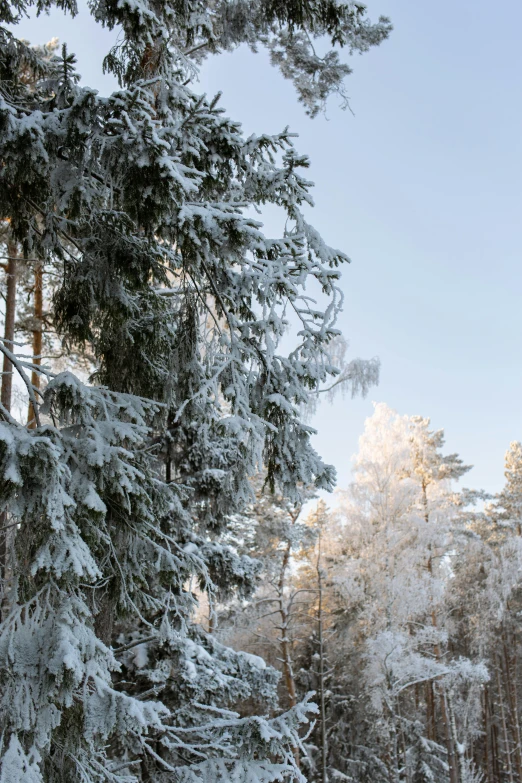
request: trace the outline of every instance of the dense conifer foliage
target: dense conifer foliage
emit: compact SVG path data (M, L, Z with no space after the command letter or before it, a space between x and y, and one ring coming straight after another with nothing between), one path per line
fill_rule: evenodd
M305 699L285 713L262 718L276 703L277 674L259 659L224 647L194 621L199 595L247 596L259 568L251 558L220 540L228 521L252 497L248 479L264 465L268 485L299 504L303 485L331 489L335 473L313 450L302 409L325 382L340 377L330 352L342 299L338 282L345 254L328 246L304 217L302 205L312 204L306 157L297 151L290 131L244 138L239 124L228 118L217 102L193 92L198 59L225 47L265 45L312 115L317 113L330 93L339 92L348 69L330 47L322 58L315 54L312 40L363 52L387 36L390 24L384 18L372 26L360 4L334 2L173 2L92 0L89 10L101 25L121 28L120 43L105 57L105 67L117 75L121 89L106 98L81 83L70 51L35 48L16 38L16 22L25 12L57 6L74 15L74 1L13 2L0 3L0 214L8 280L34 275L33 358L16 345L14 319L6 317L0 435L2 621L0 627L0 780L4 783L76 783L148 781L259 781L299 779L299 730L316 708ZM279 206L284 228L275 239L265 236L250 207ZM9 383L14 372L30 401L28 423L15 416ZM358 362L346 376L357 388L375 381L377 366ZM281 353L278 342L290 323L298 325L290 354ZM42 332L47 330L61 362L45 362ZM11 285L6 313L16 306L16 288ZM233 710L247 700L252 707L241 716ZM309 298L310 289L318 292L319 305Z

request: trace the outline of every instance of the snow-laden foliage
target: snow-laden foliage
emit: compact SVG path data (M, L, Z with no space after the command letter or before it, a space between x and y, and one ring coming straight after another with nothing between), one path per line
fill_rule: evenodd
M244 698L253 692L266 703L273 697L274 677L243 657L204 638L199 644L186 627L194 597L183 586L192 574L211 582L204 551L208 544L191 533L190 522L175 491L157 479L147 448L147 418L158 413L158 405L132 396L85 386L68 372L49 380L40 412L54 422L29 431L20 425L0 425L2 500L18 530L13 545L7 612L0 628L0 663L2 675L1 718L6 751L1 765L5 780L136 780L131 773L135 760L149 756L167 769L184 758L199 759L196 770L187 770L188 779L208 780L209 770L226 768L240 780L248 758L256 756L264 745L269 756L276 744L296 744L295 731L307 712L305 705L275 723L261 719L241 721L232 713L207 716L205 706ZM142 636L112 649L114 620L125 626L130 617ZM259 780L269 780L292 767L290 750L286 765L260 764ZM164 689L172 691L179 708L175 713L155 697ZM162 660L145 673L147 645L155 645ZM108 762L104 748L117 740L121 761ZM118 674L124 668L127 674L138 668L129 694ZM141 681L153 682L150 692L139 692ZM247 750L236 763L234 750L241 746ZM141 664L135 657L141 645ZM194 725L196 712L203 717Z
M248 595L259 567L220 538L229 519L252 498L248 478L264 465L268 484L295 505L304 485L331 489L335 473L314 451L302 412L322 386L339 377L332 350L342 298L338 279L347 255L328 246L304 216L303 207L312 205L307 158L297 151L291 132L244 137L239 124L228 118L215 100L193 91L198 61L207 54L242 43L266 45L313 115L349 71L331 51L323 59L313 53L313 38L361 52L388 36L389 22L368 23L363 6L334 2L158 2L154 0L93 0L88 6L99 24L122 29L118 45L105 58L105 66L119 77L120 89L107 97L82 84L66 46L32 47L15 37L16 22L31 9L43 12L55 5L74 15L74 0L14 0L0 5L0 217L19 267L32 264L54 275L46 320L67 357L84 352L95 367L90 386L68 371L57 374L3 342L0 349L23 383L31 402L31 428L18 424L5 404L1 409L0 436L2 617L0 626L1 732L0 780L12 782L81 783L137 781L268 781L302 779L298 766L299 730L315 707L305 700L277 718L259 717L275 705L277 674L254 657L225 648L194 622L199 596ZM268 238L251 214L268 203L281 209L281 235ZM376 380L376 364L360 362L344 380L362 389ZM293 331L291 352L283 353L279 341L290 326ZM44 391L34 381L34 372L45 378Z
M190 0L181 4L146 3L120 4L93 3L94 10L104 24L111 26L119 23L134 36L138 23L142 42L157 41L154 32L156 24L170 33L161 40L160 46L175 45L184 58L198 62L215 51L232 50L245 43L255 52L261 45L268 50L272 63L279 68L284 77L291 80L308 114L314 116L325 107L328 97L332 94L340 95L343 108L348 105L343 82L351 72L350 66L343 61L334 47L344 48L349 54L365 52L387 38L391 30L390 20L382 15L376 23L371 23L366 14L366 6L361 2L330 0L307 2L300 0ZM116 46L105 63L124 80L141 65L141 52L127 43Z
M59 257L65 272L55 299L55 324L69 345L90 342L99 360L98 378L110 388L170 402L169 431L175 430L174 442L165 446L180 478L191 482L196 496L201 485L214 514L221 512L221 497L245 499L244 478L262 456L271 478L291 494L297 482L331 488L334 474L309 448L310 428L300 420L299 409L323 381L336 372L327 348L337 333L335 322L342 298L337 283L345 254L328 247L304 217L301 206L311 203L310 184L301 173L309 161L295 150L290 132L244 139L239 125L228 119L215 102L194 94L185 77L193 72L173 42L190 23L166 3L158 19L155 6L116 7L94 4L94 14L107 24L121 23L128 36L121 59L141 51L140 64L126 88L106 98L77 85L73 58L64 51L62 60L38 63L43 75L32 94L16 81L23 52L7 62L9 79L18 89L0 105L3 169L0 207L11 219L13 234L30 254ZM246 213L247 205L279 204L287 220L283 237L265 238L258 223ZM277 346L291 313L299 322L299 336L290 356L278 355ZM314 282L325 298L323 307L314 304L303 292ZM6 49L13 44L10 34L4 31ZM172 38L168 47L163 42L168 31Z

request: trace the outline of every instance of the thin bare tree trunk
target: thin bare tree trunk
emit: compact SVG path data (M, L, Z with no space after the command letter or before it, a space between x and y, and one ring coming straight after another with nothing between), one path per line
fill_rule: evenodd
M500 755L499 730L498 726L496 722L492 722L492 745L494 749L493 756L493 769L494 783L501 780L501 766Z
M444 737L448 755L449 773L450 783L459 783L459 777L458 764L452 739L447 710L445 689L442 687L440 697L440 707L444 733ZM424 508L424 515L426 524L429 524L429 508L427 494L427 485L423 480L422 487L422 496ZM432 547L430 542L429 547L429 553L427 565L427 569L430 575L433 576L433 562ZM438 624L435 608L432 604L431 619L433 628L438 629ZM439 645L437 643L434 647L434 653L437 661L440 662L442 657Z
M432 681L427 681L425 685L426 697L426 724L427 738L431 741L436 741L436 729L435 706L435 699L433 683Z
M458 761L456 756L454 744L452 740L452 735L448 713L446 699L446 693L444 688L441 689L440 700L441 714L444 731L444 735L448 756L450 783L459 783L459 774Z
M208 609L208 633L211 634L215 633L216 629L216 612L214 606L213 597L210 591L207 591Z
M43 264L38 264L35 269L35 273L34 278L35 282L34 287L34 318L33 341L33 364L37 366L41 365L43 329ZM29 401L28 414L28 428L36 428L36 418L32 403ZM32 370L31 381L34 388L40 389L40 373L36 370Z
M292 665L290 640L288 636L289 614L286 609L284 601L284 592L286 584L286 573L290 562L291 544L288 543L284 552L278 583L278 607L281 623L279 627L282 635L279 640L281 653L281 660L283 667L283 673L290 707L295 706L297 702L295 682Z
M293 670L291 651L291 643L288 635L289 631L290 613L285 605L285 592L287 571L290 564L291 550L291 542L288 540L283 556L277 587L277 593L278 599L277 603L280 620L279 630L281 631L281 637L277 640L279 641L284 680L288 698L288 703L290 707L294 707L297 703L297 698L295 680ZM297 767L300 768L300 754L298 746L294 747L294 755ZM298 513L291 521L295 523Z
M508 777L509 783L513 783L514 780L511 759L510 745L507 726L503 694L503 684L501 678L500 671L501 665L498 659L496 668L497 674L497 682L499 702L501 723L502 727L503 739L505 762L505 766Z
M454 756L456 764L456 774L455 776L458 783L463 783L464 775L464 762L465 764L464 750L463 746L458 741L456 722L454 712L452 706L450 695L446 691L445 698L449 723L452 743L454 750Z
M426 695L427 713L426 726L428 739L432 741L437 741L436 730L435 697L433 681L426 681ZM422 495L424 510L424 517L426 524L429 524L429 511L427 493L427 486L424 481L422 484ZM430 541L428 548L429 552L427 564L427 569L431 578L433 575L432 546ZM435 612L433 608L431 614L432 625L436 628L437 624Z
M501 779L499 751L498 728L496 720L494 695L493 676L492 676L490 685L486 685L483 692L484 745L484 749L482 763L478 765L487 771L487 783L498 783Z
M323 576L321 566L321 554L322 534L320 530L318 538L318 552L316 568L317 572L318 600L317 626L319 654L319 704L321 728L321 762L320 779L321 783L327 783L328 779L327 770L327 747L326 724L325 693L324 643L323 612Z
M4 343L5 347L12 351L14 346L14 335L15 329L16 307L17 267L17 248L15 244L9 243L8 248L7 275L5 320L4 329ZM3 363L1 394L1 402L4 408L9 412L11 411L12 397L13 365L4 354Z
M486 772L487 783L494 783L493 762L492 764L493 755L490 717L489 712L489 690L486 685L483 692L482 704L484 733L484 745L482 765Z
M522 759L521 736L520 727L517 709L517 702L514 683L511 675L510 658L508 651L508 642L505 628L503 627L502 632L504 669L506 681L506 688L511 718L511 723L514 740L514 753L516 769L518 780L522 783Z
M16 311L17 265L17 247L15 243L9 242L7 248L8 258L6 268L6 299L4 333L4 346L14 352L14 342ZM1 595L1 610L2 616L8 610L6 597L8 584L10 579L9 554L15 532L15 528L8 527L9 519L7 512L3 511L0 515L0 565ZM10 414L12 403L13 365L4 354L2 372L2 379L0 399L3 408Z

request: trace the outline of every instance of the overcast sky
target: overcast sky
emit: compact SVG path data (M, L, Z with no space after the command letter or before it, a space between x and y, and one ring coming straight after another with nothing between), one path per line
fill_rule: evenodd
M522 3L518 0L440 0L436 3L407 0L367 0L371 17L387 14L395 25L391 37L380 48L353 59L348 88L353 114L341 111L332 99L326 117L308 120L290 85L268 63L266 56L242 50L207 61L201 76L201 92L223 92L222 104L230 115L243 123L246 133L277 132L287 125L300 134L295 146L311 158L310 178L316 183L313 222L327 241L349 253L353 263L344 271L345 311L340 323L355 357L379 356L382 362L381 382L366 401L345 399L323 406L313 422L319 431L315 444L324 458L337 466L340 487L349 482L350 462L373 401L384 401L402 413L430 416L434 427L446 430L447 447L475 466L463 484L496 492L503 484L503 456L511 440L522 439L522 367L521 356L522 306L521 152ZM77 54L83 82L108 93L115 84L101 73L101 62L115 35L99 28L84 10L74 21L55 10L50 17L26 20L18 26L18 34L37 44L56 36Z

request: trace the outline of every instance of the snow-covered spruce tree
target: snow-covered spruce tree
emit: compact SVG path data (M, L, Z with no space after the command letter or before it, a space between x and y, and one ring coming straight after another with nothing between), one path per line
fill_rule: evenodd
M360 4L334 2L119 2L92 0L90 10L101 25L122 27L120 42L104 62L120 78L121 90L106 98L79 84L72 54L47 59L0 26L0 218L7 221L21 257L55 264L60 271L50 315L67 351L87 346L97 360L96 386L87 386L72 374L36 368L48 380L42 393L30 381L33 365L1 343L1 350L25 384L35 415L35 429L26 429L2 407L0 430L1 506L6 515L2 553L2 622L0 626L0 782L5 783L95 783L299 779L294 750L310 707L302 703L278 718L242 718L226 709L242 698L274 699L274 675L255 659L226 650L192 623L196 600L191 583L203 589L247 589L255 570L252 560L236 556L217 539L227 517L249 497L247 477L264 462L270 483L295 502L301 485L332 486L333 472L310 447L311 429L301 421L300 409L323 382L337 373L328 353L341 300L337 282L345 255L328 247L304 218L300 206L311 202L310 185L300 172L308 160L296 152L289 132L243 139L240 126L191 88L198 57L223 46L267 44L313 114L347 72L331 52L314 64L306 42L316 37L363 51L388 35L388 22L370 25ZM287 226L281 238L269 239L247 214L248 207L268 203L280 206ZM54 3L14 1L0 4L0 23L14 24L32 5L43 11ZM300 324L294 349L287 357L277 353L289 310ZM324 307L312 305L302 292L313 283L323 292ZM58 0L56 5L74 14L74 0ZM29 68L36 77L29 83L20 76Z

